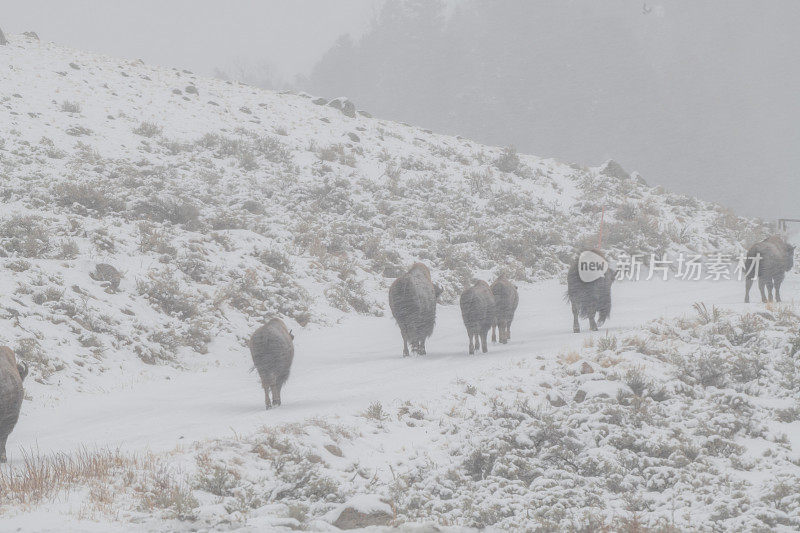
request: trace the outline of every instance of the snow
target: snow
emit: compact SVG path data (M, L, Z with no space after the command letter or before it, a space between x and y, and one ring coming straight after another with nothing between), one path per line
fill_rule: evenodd
M352 119L303 95L279 94L9 35L10 45L0 48L0 88L2 212L0 223L0 333L31 367L22 416L8 443L10 464L0 469L0 481L24 470L30 457L69 457L86 450L114 450L128 459L107 478L81 480L38 506L0 500L4 527L41 531L73 531L328 528L345 506L385 510L405 524L436 524L444 527L567 528L586 524L583 511L608 524L641 511L650 526L664 521L669 496L689 508L679 525L724 528L745 514L750 528L800 526L799 506L784 491L799 478L798 375L787 351L800 282L793 273L782 287L787 305L743 304L743 283L732 281L622 281L614 284L612 317L599 332L574 333L561 278L579 243L596 241L599 213L605 209L605 246L612 256L638 252L737 253L767 230L764 223L736 216L718 206L651 188L617 172L566 164L359 115ZM392 278L414 260L424 260L445 290L426 357L403 358L399 331L387 311L387 290ZM470 356L456 296L473 276L489 280L504 271L519 285L520 303L508 345L490 344L489 353ZM267 411L245 341L270 315L280 315L294 329L296 356L280 407ZM124 274L118 293L110 292L88 276L100 261L116 265ZM725 314L718 323L700 324L691 306L698 301ZM520 161L511 171L501 170L503 158ZM621 346L600 350L612 337Z
M613 317L600 332L571 333L571 312L563 300L564 287L553 281L521 286L520 305L512 327L512 340L508 345L492 344L487 354L468 357L466 336L457 305L439 306L435 332L428 342L428 356L403 359L399 332L391 317L348 316L334 327L316 327L295 335L296 354L291 377L283 390L283 406L265 413L260 385L246 348L238 347L211 354L213 361L196 372L176 374L153 380L131 381L124 388L101 394L83 393L61 398L55 406L24 405L25 413L14 432L9 453L12 462L22 456L14 448L48 452L72 450L89 447L167 451L181 444L212 437L251 432L265 424L275 425L321 415L347 415L364 409L372 401L388 403L403 399L433 400L456 381L469 381L487 374L498 365L508 365L520 358L538 359L581 347L587 339L634 329L655 318L684 315L695 301L711 302L735 309L743 308L741 284L732 282L657 282L615 283ZM799 285L792 281L785 294L795 292Z

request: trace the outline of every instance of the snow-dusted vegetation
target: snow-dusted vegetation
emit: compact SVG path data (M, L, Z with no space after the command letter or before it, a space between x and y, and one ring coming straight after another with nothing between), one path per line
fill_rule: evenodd
M13 35L0 50L0 114L4 127L0 133L0 264L3 268L0 316L2 338L30 368L23 411L87 393L101 393L190 372L207 373L248 357L246 338L270 315L284 318L298 339L356 316L390 319L385 297L390 281L419 259L443 288L442 304L452 304L471 279L504 273L522 286L561 277L578 246L596 244L601 215L605 222L603 246L611 255L737 252L768 233L763 222L739 217L717 205L654 188L613 161L591 168L521 154L374 118L347 101L274 93L177 70L114 59ZM724 310L709 302L680 319L664 318L642 327L587 337L583 348L559 352L526 345L488 371L461 381L451 372L435 402L410 396L365 403L360 410L278 424L264 418L264 430L188 442L170 452L88 450L52 455L31 451L0 470L0 514L14 526L35 518L42 527L57 528L65 514L85 527L243 528L327 529L334 526L435 524L442 527L526 530L800 529L798 434L800 320L792 304L745 312ZM539 301L522 299L520 306L555 305L550 292ZM260 391L254 386L252 409L263 410ZM399 334L385 344L399 358ZM656 304L641 319L660 316ZM564 331L570 331L569 314L564 306ZM367 383L378 393L385 383Z
M268 315L278 314L303 327L311 321L328 322L341 313L384 314L387 283L416 259L428 263L445 290L443 301L451 303L476 272L506 272L512 279L532 281L562 274L577 245L596 242L602 209L606 210L605 246L613 252L741 251L743 245L763 235L764 228L714 205L651 188L613 162L591 169L518 154L511 148L494 148L356 114L351 117L310 97L273 93L217 80L198 78L189 72L115 60L17 36L0 53L9 68L0 72L5 127L0 142L3 209L0 244L5 270L2 301L7 342L33 364L32 377L43 384L65 377L80 381L108 369L109 359L191 365L191 355L205 353L213 339L241 339ZM111 264L123 274L117 291L89 277L98 262Z
M319 418L265 428L254 434L202 442L164 456L127 456L113 453L83 454L52 459L29 458L24 466L0 475L6 505L34 505L57 498L80 503L82 517L103 521L113 516L128 524L168 519L169 528L230 527L327 529L349 509L362 520L370 516L378 524L436 523L443 526L527 530L598 530L604 527L619 531L740 530L796 530L800 525L800 506L795 489L800 481L800 461L797 454L800 317L792 307L773 307L754 313L735 313L699 304L696 310L682 319L653 321L641 330L592 338L581 349L508 361L481 379L458 381L438 402L398 401L388 406L378 402L334 420ZM373 508L363 510L365 499Z

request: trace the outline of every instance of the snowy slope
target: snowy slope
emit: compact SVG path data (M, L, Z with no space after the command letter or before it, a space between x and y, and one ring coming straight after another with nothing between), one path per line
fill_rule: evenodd
M612 162L591 170L358 115L352 118L309 97L274 93L218 80L200 78L188 72L123 61L12 35L10 45L0 48L0 60L10 67L0 71L2 135L0 143L3 213L0 223L0 251L6 255L1 299L4 340L32 363L35 382L91 390L110 386L100 373L136 373L139 361L187 366L203 361L202 352L241 352L244 337L269 314L287 316L295 326L331 322L348 312L383 315L387 283L415 259L428 263L445 290L444 301L453 301L470 277L504 271L519 281L552 278L563 271L577 244L596 241L601 210L606 209L605 246L612 252L736 251L763 233L763 227L710 204L650 188ZM97 261L110 263L124 273L119 293L110 294L88 276ZM46 388L32 387L31 394L47 395Z

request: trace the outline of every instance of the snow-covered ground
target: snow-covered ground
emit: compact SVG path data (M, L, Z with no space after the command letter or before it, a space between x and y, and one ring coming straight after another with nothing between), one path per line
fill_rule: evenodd
M578 246L596 243L601 216L605 220L603 247L614 259L624 254L736 254L771 230L761 221L739 217L718 205L666 192L610 161L594 168L544 159L387 121L306 95L278 94L192 74L83 52L22 36L9 36L10 45L0 47L0 151L0 338L31 366L21 420L9 441L10 464L0 467L0 529L70 530L327 529L375 513L375 523L524 530L673 528L715 529L800 528L800 503L791 488L800 477L800 365L795 272L783 286L785 305L743 304L743 283L730 281L617 282L612 317L601 332L574 334L561 279ZM424 261L445 290L427 356L403 358L399 330L388 315L386 296L390 281L415 260ZM492 344L489 353L470 357L456 297L474 276L489 280L501 272L519 283L521 298L509 345ZM274 314L285 319L296 335L296 359L279 408L267 411L245 342L254 329ZM113 264L124 274L117 291L89 275L99 262Z
M612 318L600 332L589 332L587 322L582 323L583 333L573 335L571 313L564 301L564 286L554 281L521 286L520 306L512 328L513 339L508 345L492 344L486 355L468 356L465 331L457 305L439 306L436 329L428 344L428 356L403 359L399 332L391 317L348 316L335 326L309 328L296 334L296 356L290 380L284 390L282 407L266 412L263 407L263 395L247 349L242 347L211 355L213 360L197 372L175 374L153 381L132 381L114 392L74 394L61 399L55 406L25 405L25 413L12 438L14 447L45 452L72 451L85 447L166 450L201 439L251 432L264 425L277 425L317 416L354 415L375 401L389 403L410 400L436 400L459 380L470 381L480 378L499 366L523 359L556 358L560 354L582 347L586 339L639 328L652 319L689 314L693 302L703 302L733 309L753 309L757 304L743 305L743 284L731 281L670 282L654 281L618 283L614 288L614 306ZM790 280L783 294L800 295L798 280ZM11 449L11 462L22 456Z

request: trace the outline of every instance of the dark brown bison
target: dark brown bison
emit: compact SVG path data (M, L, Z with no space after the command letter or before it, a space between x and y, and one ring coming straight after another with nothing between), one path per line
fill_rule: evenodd
M573 329L576 333L580 332L579 318L588 319L591 331L597 331L610 316L611 312L611 288L616 276L615 270L609 267L602 277L590 282L585 282L580 278L578 261L577 257L569 269L567 277L567 299L571 304L574 320ZM606 258L599 250L590 250L604 259Z
M254 365L260 376L265 395L265 404L267 409L281 405L281 388L288 379L294 355L293 336L292 332L288 330L283 321L277 318L273 318L252 335L249 345ZM273 398L270 401L270 390Z
M18 420L23 399L23 381L28 374L28 366L24 362L17 363L14 352L10 348L3 346L0 349L0 463L6 462L6 443Z
M114 292L118 291L122 276L118 270L112 265L104 263L96 264L95 271L89 275L93 280L103 282L104 286L109 288Z
M436 301L442 290L439 286L432 283L429 269L421 263L415 263L409 270L394 281L389 290L389 303L392 314L400 329L404 344L403 353L404 357L409 355L408 344L415 353L422 355L426 354L425 345L426 339L432 335L436 317Z
M490 286L495 300L495 310L496 318L495 322L492 326L492 342L496 342L496 329L499 329L499 342L505 344L511 339L510 327L519 301L517 287L512 283L501 276Z
M482 280L478 280L461 294L460 303L462 318L466 328L469 339L469 354L474 354L478 346L483 353L487 353L487 335L489 330L495 322L495 299L489 284Z
M782 237L775 235L755 244L748 250L747 257L745 261L745 271L746 287L745 302L749 303L749 293L757 273L759 288L763 302L773 302L773 289L776 302L781 302L780 287L784 279L785 273L793 268L793 262L795 247L787 243Z

